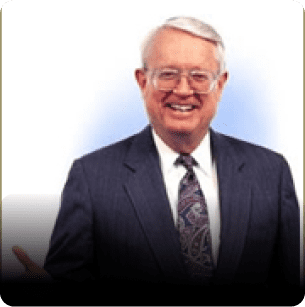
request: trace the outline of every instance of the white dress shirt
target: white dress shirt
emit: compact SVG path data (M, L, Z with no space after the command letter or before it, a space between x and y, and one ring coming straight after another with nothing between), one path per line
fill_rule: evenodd
M191 155L197 162L199 166L194 166L194 170L206 200L208 211L212 244L212 251L213 261L216 266L217 262L220 241L220 214L219 197L216 164L212 159L211 153L210 136L209 131L197 148L193 151ZM179 154L166 145L153 129L153 138L157 148L159 155L162 174L168 198L171 208L176 227L178 214L177 210L179 194L179 185L181 180L188 170L182 165L175 166L174 163L179 156Z

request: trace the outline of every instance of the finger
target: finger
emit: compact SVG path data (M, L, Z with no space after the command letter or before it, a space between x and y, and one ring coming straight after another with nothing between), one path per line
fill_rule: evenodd
M26 269L28 269L34 265L36 264L30 259L28 255L22 248L18 246L14 246L12 249L14 253L20 262L24 265Z
M35 262L32 261L28 255L22 248L18 246L14 246L12 249L14 253L18 259L24 266L26 270L26 271L23 275L24 278L29 278L27 277L38 279L48 279L49 281L50 277L49 274L42 268L38 266Z

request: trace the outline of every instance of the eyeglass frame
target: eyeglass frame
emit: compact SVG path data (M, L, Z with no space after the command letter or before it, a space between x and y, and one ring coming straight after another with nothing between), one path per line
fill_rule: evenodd
M222 72L219 72L219 73L215 75L211 72L205 70L193 69L187 70L183 70L178 68L164 67L165 68L149 69L144 66L143 71L146 72L151 71L151 75L153 83L155 89L160 91L169 92L173 91L175 94L175 89L179 83L173 88L171 89L160 89L156 84L157 80L153 78L156 76L156 72L168 69L169 70L174 70L178 71L179 75L179 82L181 82L181 78L182 76L186 76L189 84L190 86L190 73L193 71L197 71L204 72L213 77L211 81L212 81L210 87L208 91L199 91L191 88L192 93L201 94L207 94L213 91L215 87L216 83L216 82L222 74Z

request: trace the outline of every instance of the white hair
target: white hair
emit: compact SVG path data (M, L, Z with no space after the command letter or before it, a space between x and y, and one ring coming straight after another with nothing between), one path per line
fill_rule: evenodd
M163 30L169 28L173 28L187 32L204 39L210 41L216 45L217 55L217 59L219 62L219 73L224 72L226 67L225 58L225 49L223 41L221 37L217 32L212 26L197 19L190 17L172 17L174 18L167 19L164 24L152 30L145 39L142 44L142 64L144 68L147 68L147 63L150 49L157 35Z

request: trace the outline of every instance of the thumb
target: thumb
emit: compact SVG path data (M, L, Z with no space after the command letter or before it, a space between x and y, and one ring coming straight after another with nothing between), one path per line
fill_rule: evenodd
M14 253L18 259L24 266L27 270L34 270L37 266L30 258L26 252L20 247L18 246L14 246L12 249Z

